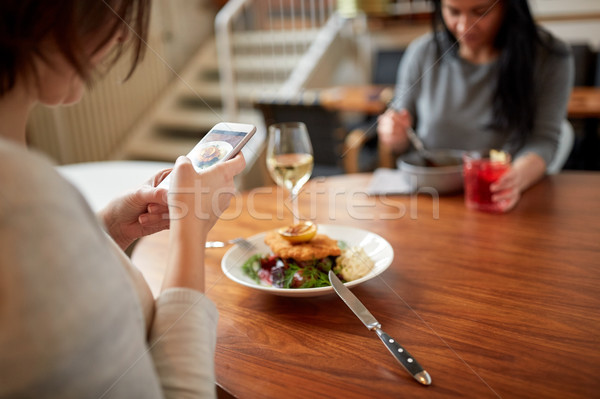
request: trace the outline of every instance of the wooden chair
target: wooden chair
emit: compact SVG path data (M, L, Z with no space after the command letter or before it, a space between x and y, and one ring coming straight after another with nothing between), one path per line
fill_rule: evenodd
M371 133L371 130L354 129L346 137L344 144L344 153L343 162L345 173L357 173L371 171L378 167L387 168L395 168L395 157L388 147L386 147L377 142L377 145L370 156L376 158L376 162L368 161L361 161L361 157L365 156L367 142L374 139L375 132Z

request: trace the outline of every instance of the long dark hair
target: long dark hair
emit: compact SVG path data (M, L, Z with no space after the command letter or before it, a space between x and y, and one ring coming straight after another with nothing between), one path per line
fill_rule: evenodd
M36 56L46 60L39 44L46 40L53 40L64 57L84 81L90 82L93 71L91 60L93 54L109 42L120 30L131 29L129 44L133 45L132 62L128 77L133 72L144 51L143 43L147 36L150 0L1 0L0 5L0 96L11 90L14 86L19 74L26 70L35 72L33 60ZM98 43L91 54L86 47L91 39ZM114 54L113 62L121 55L123 48L121 43Z
M500 50L498 65L499 72L492 104L492 119L488 127L495 129L510 131L516 144L520 146L532 129L535 117L535 87L534 75L535 65L541 50L560 55L568 55L567 51L556 46L555 41L552 36L536 25L529 8L527 0L498 0L504 3L504 18L494 43L496 49ZM448 29L443 21L442 14L441 0L433 0L434 6L433 28L440 53L444 46L443 42L457 49L457 40Z

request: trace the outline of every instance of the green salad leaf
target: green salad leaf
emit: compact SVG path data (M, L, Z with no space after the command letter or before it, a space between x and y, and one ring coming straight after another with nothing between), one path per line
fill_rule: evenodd
M304 282L299 288L311 288L324 287L331 286L327 275L317 267L309 266L304 268L302 274L303 274Z
M286 261L279 259L266 269L270 272L271 285L274 287L290 289L328 287L330 284L328 276L328 272L335 266L335 260L330 257L319 259L314 259L310 261L297 262L290 259ZM259 284L263 284L260 274L264 262L271 263L273 256L265 256L261 254L255 254L246 260L242 267L242 271L249 277Z
M253 279L259 284L261 283L260 276L259 278L258 272L260 271L262 254L256 254L252 256L243 264L242 269L246 275Z
M293 288L292 285L296 272L300 270L300 267L294 263L289 263L287 268L284 272L283 284L283 288Z

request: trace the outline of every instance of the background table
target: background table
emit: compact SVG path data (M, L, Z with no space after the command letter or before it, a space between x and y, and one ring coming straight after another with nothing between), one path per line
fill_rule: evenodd
M572 92L568 106L568 117L573 118L600 118L600 87L575 87Z
M393 87L384 85L350 85L348 86L339 86L322 89L318 91L318 98L320 103L326 108L341 111L363 112L370 115L377 115L384 112L388 102L392 100L393 96ZM568 118L600 118L600 88L596 87L574 87L572 91L568 105Z
M288 298L271 295L236 284L222 275L219 262L226 250L207 251L207 294L216 304L220 312L216 358L217 383L232 394L244 398L396 398L401 397L460 398L588 398L598 396L600 384L600 173L567 173L550 177L526 192L515 210L507 214L489 214L466 210L461 196L439 198L439 202L430 195L369 197L363 193L371 175L352 175L311 181L299 197L302 215L319 223L353 226L378 233L391 243L396 254L392 265L380 276L352 289L391 334L432 374L433 385L425 388L416 383L387 351L373 332L368 331L336 295L310 298ZM221 240L241 236L248 236L290 223L289 211L280 209L285 194L278 189L264 188L242 194L208 237ZM159 284L167 250L168 231L142 240L135 249L133 259L156 288Z

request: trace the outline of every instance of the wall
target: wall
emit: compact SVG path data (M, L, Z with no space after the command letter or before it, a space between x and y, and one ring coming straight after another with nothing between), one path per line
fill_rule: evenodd
M214 1L204 0L154 0L155 10L159 11L160 16L156 19L162 29L161 33L164 45L164 53L165 59L173 69L179 71L185 63L199 48L205 38L213 34L214 19L217 9Z
M539 24L566 42L572 44L586 44L596 51L600 51L600 0L529 0L532 11ZM372 27L370 34L370 45L372 50L400 48L404 47L414 39L430 30L430 22L421 20L406 20L391 24Z
M207 0L154 0L148 43L144 60L130 79L123 83L123 79L128 71L128 57L124 56L107 75L94 84L93 90L86 93L82 101L74 106L51 108L40 106L33 110L28 126L28 138L30 145L46 153L60 164L102 160L109 159L124 139L131 128L164 91L169 83L186 62L198 49L205 38L212 34L215 11L213 3Z
M587 44L596 51L600 51L600 15L596 18L590 18L567 20L540 20L540 24L558 37L571 44ZM597 1L600 5L600 0Z
M594 14L600 14L600 1L596 0L528 0L533 14L538 18L548 18L553 17L564 18L576 16L582 16Z

